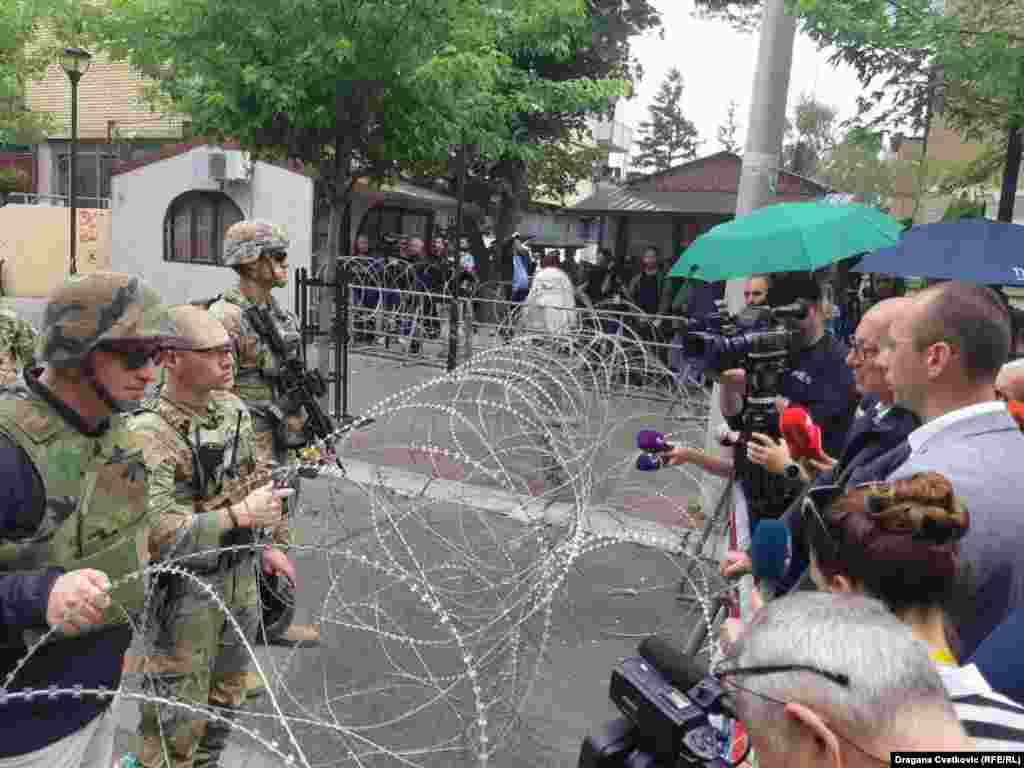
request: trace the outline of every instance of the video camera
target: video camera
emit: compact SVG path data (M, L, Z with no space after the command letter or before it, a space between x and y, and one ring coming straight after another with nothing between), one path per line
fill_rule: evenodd
M716 302L719 310L689 324L683 344L684 353L689 357L700 359L706 367L717 372L738 368L746 368L750 357L789 351L796 333L785 325L786 320L800 320L807 317L808 305L801 300L792 304L776 307L751 306L734 315L726 310L724 302Z
M749 306L736 316L725 310L723 302L719 302L719 311L704 318L704 330L689 332L684 338L684 352L689 356L700 358L707 367L719 373L729 369L742 368L745 372L745 391L741 438L736 463L737 473L743 485L752 518L778 517L795 497L795 490L791 484L746 459L745 441L755 432L778 438L780 434L776 399L780 393L782 378L789 369L790 352L799 344L799 331L789 328L786 321L805 319L810 305L802 299L791 304L775 307Z
M642 642L637 650L640 655L623 660L612 672L609 693L611 699L623 716L607 723L584 739L577 768L670 768L674 766L700 764L717 768L728 768L730 764L721 756L729 745L728 735L711 724L710 716L720 715L735 717L725 701L726 694L720 682L670 643L658 637L650 637Z

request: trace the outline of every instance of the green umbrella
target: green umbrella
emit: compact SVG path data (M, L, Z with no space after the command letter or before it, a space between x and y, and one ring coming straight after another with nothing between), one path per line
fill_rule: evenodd
M717 226L698 238L682 253L670 272L670 277L686 277L709 281L726 280L760 273L810 271L829 265L841 259L899 243L902 227L896 220L876 209L861 204L817 201L802 203L780 203L761 208L750 214Z

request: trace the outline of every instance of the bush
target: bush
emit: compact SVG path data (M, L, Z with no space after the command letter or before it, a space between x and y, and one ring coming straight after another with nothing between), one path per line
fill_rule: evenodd
M31 181L29 174L18 168L9 167L7 168L0 168L0 194L7 194L13 192L28 192Z

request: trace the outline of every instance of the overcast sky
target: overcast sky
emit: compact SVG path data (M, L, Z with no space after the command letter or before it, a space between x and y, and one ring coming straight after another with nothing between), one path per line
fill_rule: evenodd
M744 143L758 43L758 32L744 34L734 31L726 22L708 21L693 18L693 0L651 0L662 14L664 39L651 35L634 40L634 52L644 68L644 75L634 99L619 103L618 119L634 128L634 139L638 138L637 129L640 122L648 118L647 110L670 68L674 66L680 69L684 80L683 113L695 123L705 143L699 152L701 156L718 151L720 147L716 140L717 128L724 120L729 100L736 100L740 146ZM839 109L841 120L856 113L856 97L861 89L852 70L845 66L837 69L827 64L827 53L819 53L811 41L798 33L795 49L787 110L791 110L802 92Z

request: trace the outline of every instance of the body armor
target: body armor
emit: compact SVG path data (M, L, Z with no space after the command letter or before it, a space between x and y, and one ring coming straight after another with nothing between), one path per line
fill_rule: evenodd
M124 610L131 614L142 610L146 584L141 572L149 562L146 541L147 495L147 473L140 444L118 415L113 416L111 427L98 436L88 436L71 427L52 406L23 386L8 389L0 402L0 430L27 453L41 479L46 497L46 508L36 530L24 538L0 542L0 569L19 570L59 567L69 571L90 567L106 573L116 586L111 592L112 604L107 616L109 622L124 620ZM131 574L138 575L118 585L119 580Z
M252 325L245 311L253 304L236 288L232 288L210 306L209 311L223 324L236 346L235 386L233 392L243 400L257 418L257 432L265 431L260 422L264 422L273 434L275 459L283 460L282 449L301 447L309 441L304 429L305 419L301 407L283 397L277 382L282 361L277 360L268 345ZM298 317L271 298L268 306L270 315L291 354L300 353L301 335Z

